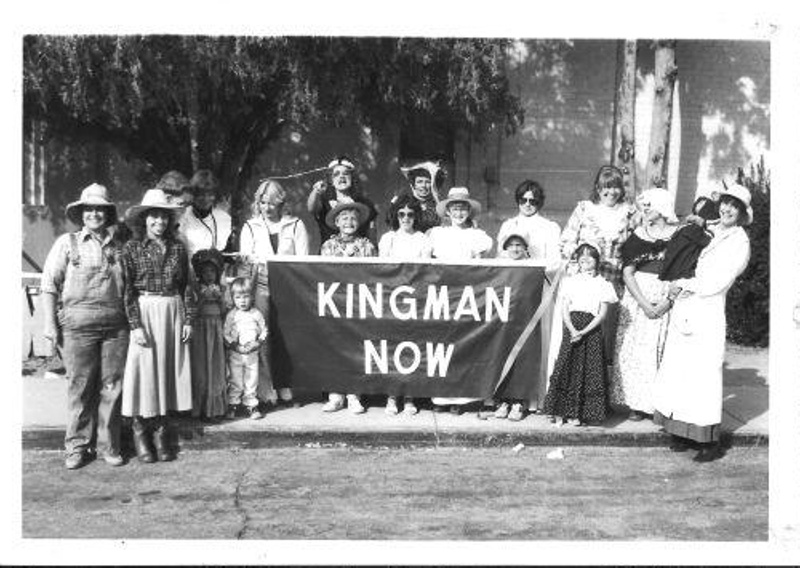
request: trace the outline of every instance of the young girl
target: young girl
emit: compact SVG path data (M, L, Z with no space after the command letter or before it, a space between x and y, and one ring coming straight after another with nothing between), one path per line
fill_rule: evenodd
M325 220L329 228L338 232L323 243L320 255L325 256L354 257L366 257L375 256L375 248L371 241L364 237L358 236L358 232L370 218L370 209L364 204L357 202L347 202L336 205L327 215ZM359 394L353 394L329 393L327 402L322 408L322 412L335 412L344 408L345 400L350 411L355 414L365 413Z
M267 338L267 329L264 317L253 305L253 284L251 279L239 276L231 284L231 290L234 306L226 315L223 333L225 344L228 349L229 380L228 385L228 409L226 415L227 419L233 419L240 404L245 406L251 419L261 419L263 415L258 408L257 392L259 380L259 350Z
M224 312L222 289L220 285L220 278L223 267L223 257L217 249L203 249L193 254L192 263L196 277L197 315L191 348L193 409L193 415L203 420L224 416L226 408L225 390L226 386L226 370L222 320Z
M593 245L582 243L576 250L573 256L578 266L578 273L567 278L562 285L562 298L564 329L562 342L544 403L544 412L551 416L551 422L556 422L556 417L561 417L564 423L579 425L602 422L606 418L607 406L606 379L606 357L601 325L610 304L618 301L612 285L598 274L599 252Z

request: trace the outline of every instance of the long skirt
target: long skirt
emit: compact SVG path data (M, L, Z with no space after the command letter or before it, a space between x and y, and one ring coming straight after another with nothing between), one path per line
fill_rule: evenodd
M123 382L122 411L123 416L138 416L145 417L164 416L170 411L184 411L192 409L191 357L189 343L181 343L181 333L185 318L182 300L177 296L140 296L138 301L142 325L148 342L147 346L141 346L130 340Z
M544 413L569 419L579 419L583 422L602 422L607 416L606 367L602 326L597 327L576 343L571 343L569 331L565 326L562 332L562 343L544 403ZM585 312L571 312L570 315L574 328L579 329L586 327L595 316Z
M653 319L648 318L631 293L626 290L620 305L615 354L609 389L610 403L615 406L626 406L630 409L652 414L654 409L654 388L656 376L662 357L669 317L669 313L661 318ZM653 303L661 302L667 294L668 283L660 280L656 274L637 272L635 278L642 293L647 300Z
M191 363L193 406L193 416L215 417L224 415L226 410L226 375L227 371L225 350L223 340L223 324L219 313L205 315L199 315L194 323L191 344Z

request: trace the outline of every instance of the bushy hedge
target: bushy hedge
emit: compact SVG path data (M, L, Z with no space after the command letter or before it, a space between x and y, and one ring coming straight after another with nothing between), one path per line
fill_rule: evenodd
M737 182L750 189L752 196L752 206L754 214L754 221L746 230L750 239L751 251L750 261L745 271L736 281L728 293L726 307L728 340L741 345L765 347L769 345L770 250L770 178L762 157L758 166L751 166L749 175L745 175L742 169L738 171Z

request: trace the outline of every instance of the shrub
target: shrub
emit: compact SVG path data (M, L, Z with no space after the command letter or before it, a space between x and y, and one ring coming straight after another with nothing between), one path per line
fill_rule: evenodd
M728 292L726 308L727 324L727 340L741 345L765 347L769 344L770 251L770 173L765 169L763 155L757 166L750 165L750 174L746 176L742 168L738 169L737 182L751 190L754 219L752 224L745 228L750 239L751 255L749 265Z

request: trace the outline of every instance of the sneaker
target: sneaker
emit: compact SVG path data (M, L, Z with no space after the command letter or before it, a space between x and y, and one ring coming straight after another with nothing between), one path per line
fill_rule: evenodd
M397 406L396 397L388 397L385 409L385 413L392 416L397 415L399 411Z
M253 420L258 420L263 418L264 417L263 413L259 410L258 406L252 406L254 407L249 407L248 410L249 418Z
M225 416L226 419L231 420L235 419L236 415L237 407L237 405L229 405L227 408Z
M415 415L418 413L418 409L415 404L411 401L406 401L404 405L403 413L406 415Z
M344 400L338 398L333 400L329 399L323 406L321 411L328 413L332 412L336 412L344 408Z
M101 454L104 461L109 465L115 467L121 466L124 464L124 460L120 454L116 451L106 451Z
M347 395L347 401L348 409L354 414L361 414L365 412L365 409L357 395Z
M506 419L509 414L509 407L508 403L504 402L497 408L494 413L494 417L500 419Z
M77 451L69 454L65 460L65 467L70 470L78 469L82 467L88 463L88 455L84 452Z
M450 414L455 415L461 415L463 411L463 409L461 405L450 405L449 410Z
M512 407L510 412L508 416L508 420L513 421L521 421L524 417L524 412L522 404L516 403Z

